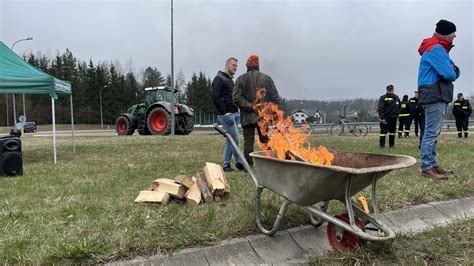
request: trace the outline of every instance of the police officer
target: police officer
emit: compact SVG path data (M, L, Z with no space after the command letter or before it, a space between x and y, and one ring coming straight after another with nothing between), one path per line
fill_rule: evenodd
M411 123L412 122L411 111L408 99L408 95L404 95L402 100L400 104L399 125L398 132L399 138L401 138L403 134L404 131L406 137L410 136L409 135Z
M389 138L389 147L393 148L395 143L396 127L397 120L399 113L399 107L400 101L398 96L394 92L394 86L389 84L386 88L386 94L382 95L379 100L377 110L379 115L381 132L380 130L380 147L383 148L385 147L385 140L388 132Z
M415 135L418 136L419 129L421 116L422 115L421 111L421 107L419 104L419 95L418 91L415 91L415 96L409 100L409 105L410 107L412 120L415 128Z
M456 125L459 139L463 137L462 136L463 130L464 132L464 137L467 138L468 136L469 116L470 116L472 112L472 108L470 104L469 100L465 99L464 98L462 93L458 93L457 97L459 98L454 102L454 103L452 112L455 117L456 121Z

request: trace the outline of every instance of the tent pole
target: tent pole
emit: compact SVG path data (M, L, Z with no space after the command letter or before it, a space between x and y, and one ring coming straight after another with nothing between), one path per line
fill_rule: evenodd
M26 119L26 114L25 99L25 94L21 95L24 97L22 97L23 99L23 117L24 115Z
M52 117L53 135L53 156L54 164L57 164L56 144L56 126L55 121L56 123L55 112L55 102L54 98L51 98L52 108Z
M75 140L74 123L73 106L73 98L71 93L70 98L71 114L71 120L72 132L73 148L73 152L75 155Z
M17 120L16 113L16 105L15 94L11 94L13 95L13 113L14 117L13 122L13 128L15 125Z

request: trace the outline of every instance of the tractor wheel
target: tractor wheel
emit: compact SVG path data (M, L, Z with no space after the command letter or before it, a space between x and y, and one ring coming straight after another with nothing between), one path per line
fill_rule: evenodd
M161 107L155 107L149 114L147 120L147 126L151 134L156 135L169 135L171 131L170 118L170 114L165 108Z
M140 135L149 135L151 134L149 130L146 128L142 129L139 129L137 130Z
M131 135L134 133L134 129L132 124L128 117L124 115L122 115L117 118L115 127L116 129L116 133L119 135Z
M185 130L184 134L186 135L190 134L193 130L194 126L194 120L192 116L188 115L184 114L186 115L183 115L185 122Z

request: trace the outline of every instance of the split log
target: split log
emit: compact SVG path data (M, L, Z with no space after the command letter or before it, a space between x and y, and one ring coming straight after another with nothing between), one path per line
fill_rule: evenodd
M169 193L164 192L160 191L141 191L137 198L136 197L135 202L144 202L161 203L165 205L167 205L169 201L170 197Z
M179 175L175 177L175 182L180 184L183 185L189 189L193 186L194 182L190 176L186 175Z
M216 164L206 162L206 166L203 169L204 175L208 185L213 195L221 196L224 194L225 188L224 179L222 176L223 172L222 167Z
M295 158L296 161L299 161L309 163L309 162L295 152L290 150L287 150L286 153L287 156L291 156L291 157Z
M199 205L201 201L201 193L199 187L197 183L194 183L192 187L187 191L185 195L186 201L186 205L190 207L193 207Z
M206 181L203 173L202 172L198 172L196 175L196 183L197 183L203 199L205 203L206 202L210 202L214 201L213 195L212 194Z
M160 191L169 193L172 196L176 198L182 199L183 198L187 188L182 185L175 183L173 180L165 178L161 178L153 181L153 183L158 183L158 188L154 190L156 191Z
M222 167L220 167L221 171L221 176L220 176L225 187L223 194L220 196L224 199L227 199L229 197L230 193L230 187L227 180L225 173Z

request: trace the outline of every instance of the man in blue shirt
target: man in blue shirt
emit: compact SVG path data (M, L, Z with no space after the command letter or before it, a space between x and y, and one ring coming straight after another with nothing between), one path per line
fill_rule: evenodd
M436 180L447 179L450 172L443 169L438 165L436 158L436 152L438 139L443 123L444 118L448 104L452 101L454 87L452 82L456 80L460 74L459 69L449 57L449 52L453 46L453 41L456 36L456 27L454 23L442 19L437 23L434 35L430 38L424 39L418 50L421 57L419 68L418 83L418 90L420 94L420 102L423 106L425 114L425 128L420 150L420 156L422 176Z

